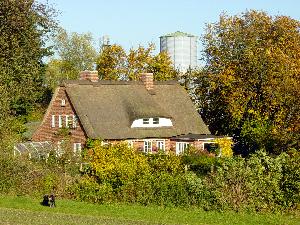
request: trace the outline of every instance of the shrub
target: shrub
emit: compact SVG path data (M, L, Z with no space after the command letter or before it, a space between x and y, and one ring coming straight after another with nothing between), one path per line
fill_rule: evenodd
M136 180L138 177L150 172L150 168L147 162L146 156L142 154L137 154L134 149L130 148L126 143L123 143L115 145L107 145L103 146L100 141L96 140L92 148L87 150L87 155L86 159L89 160L90 166L86 173L97 179L99 183L110 183L113 188L117 188L121 186L127 182L131 180Z
M205 184L202 178L201 178L194 173L193 172L189 172L184 174L184 182L186 186L186 190L188 197L188 201L189 205L193 205L202 207L206 209L208 209L209 205L209 203L211 200L211 195L210 191Z
M199 176L205 176L209 173L214 170L215 166L221 161L221 159L207 155L208 154L201 154L199 155L184 155L182 159L184 164L188 166L190 171L192 171L198 175Z
M151 154L147 155L148 163L150 167L152 172L154 173L157 171L162 172L162 171L173 174L180 173L184 172L185 171L181 156L177 156L173 154L168 154L163 153L159 154Z
M219 138L215 140L216 144L218 144L219 147L221 151L221 157L231 157L233 156L233 152L232 147L233 143L232 139L224 138Z
M224 210L227 209L232 209L237 211L247 209L259 211L268 211L289 210L299 204L299 159L291 157L284 153L276 157L272 157L268 155L263 151L259 151L258 153L254 154L248 159L237 157L225 159L221 164L217 165L216 171L215 171L205 178L205 182L211 193L212 198L210 204L212 208Z
M84 176L78 181L70 187L69 186L69 191L72 197L78 200L80 200L95 203L112 202L113 200L113 190L112 186L108 183L103 183L99 184L96 180L88 176Z

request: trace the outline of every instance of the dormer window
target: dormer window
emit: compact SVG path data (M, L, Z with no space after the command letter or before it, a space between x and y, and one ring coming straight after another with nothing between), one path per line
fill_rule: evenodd
M144 128L167 127L172 127L173 125L171 119L169 118L154 117L152 118L147 118L137 119L132 122L131 128L139 128L137 127Z
M66 100L65 99L61 99L61 105L63 108L66 104Z
M144 118L143 120L143 124L149 124L149 118Z

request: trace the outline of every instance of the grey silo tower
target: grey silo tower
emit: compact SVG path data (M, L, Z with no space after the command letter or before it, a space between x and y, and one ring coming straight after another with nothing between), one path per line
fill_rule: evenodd
M196 36L178 31L173 33L165 35L160 37L160 52L165 51L168 53L172 60L175 69L179 69L181 72L185 72L190 68L195 68L197 65L197 41L198 37Z

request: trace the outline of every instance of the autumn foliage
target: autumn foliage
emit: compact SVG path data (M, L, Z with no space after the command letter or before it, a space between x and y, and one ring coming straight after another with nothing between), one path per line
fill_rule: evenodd
M236 149L241 153L247 154L258 149L265 149L271 152L278 153L291 148L299 148L300 128L300 44L299 21L286 16L270 16L263 12L253 11L249 11L236 16L221 15L219 22L208 25L203 39L205 67L198 75L197 90L202 115L213 133L226 134L234 137L237 142Z
M155 80L165 80L176 79L178 76L178 71L175 70L173 66L170 58L166 52L162 52L154 56L155 45L151 44L147 47L139 46L137 49L131 48L128 53L119 45L115 44L107 46L103 46L99 56L97 60L97 68L100 78L106 80L139 80L139 74L145 72L152 72Z

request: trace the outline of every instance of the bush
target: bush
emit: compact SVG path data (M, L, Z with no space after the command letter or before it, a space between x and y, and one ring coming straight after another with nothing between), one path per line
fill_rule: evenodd
M86 160L90 161L90 166L86 173L97 179L99 183L110 183L114 189L120 187L127 182L135 180L139 177L150 172L150 168L147 162L146 156L142 154L137 154L134 149L128 147L127 143L123 143L116 145L108 145L102 146L100 141L97 140L93 145L93 148L87 150L86 156Z
M283 201L281 201L281 205L285 208L290 208L295 209L300 202L300 152L295 150L289 152L289 155L284 155L282 166L282 175L280 185L280 189L282 190L283 194Z
M215 171L205 178L205 183L210 190L212 195L212 199L209 205L213 208L223 210L230 209L238 211L243 210L269 211L288 210L296 207L299 202L299 157L291 157L284 153L276 157L269 156L263 151L259 151L258 153L254 154L248 159L237 157L229 159L225 159L222 164L218 165Z
M76 176L74 173L71 175L69 171L71 167L77 167L77 165L64 165L60 164L58 160L51 160L47 162L43 160L30 160L27 156L23 155L18 157L14 157L8 154L0 154L0 192L4 194L8 194L27 195L37 197L39 198L45 194L53 192L61 197L68 197L67 187L74 181ZM78 168L76 173L79 174Z
M189 170L194 172L195 173L199 176L205 176L214 170L215 166L222 160L219 158L213 157L206 154L201 154L199 155L184 155L182 161L183 159L183 163L189 167Z
M86 176L83 177L83 178L78 181L69 188L69 191L72 197L78 200L80 200L95 203L112 202L113 200L113 189L111 185L107 183L105 183L99 184L97 181L90 177Z

